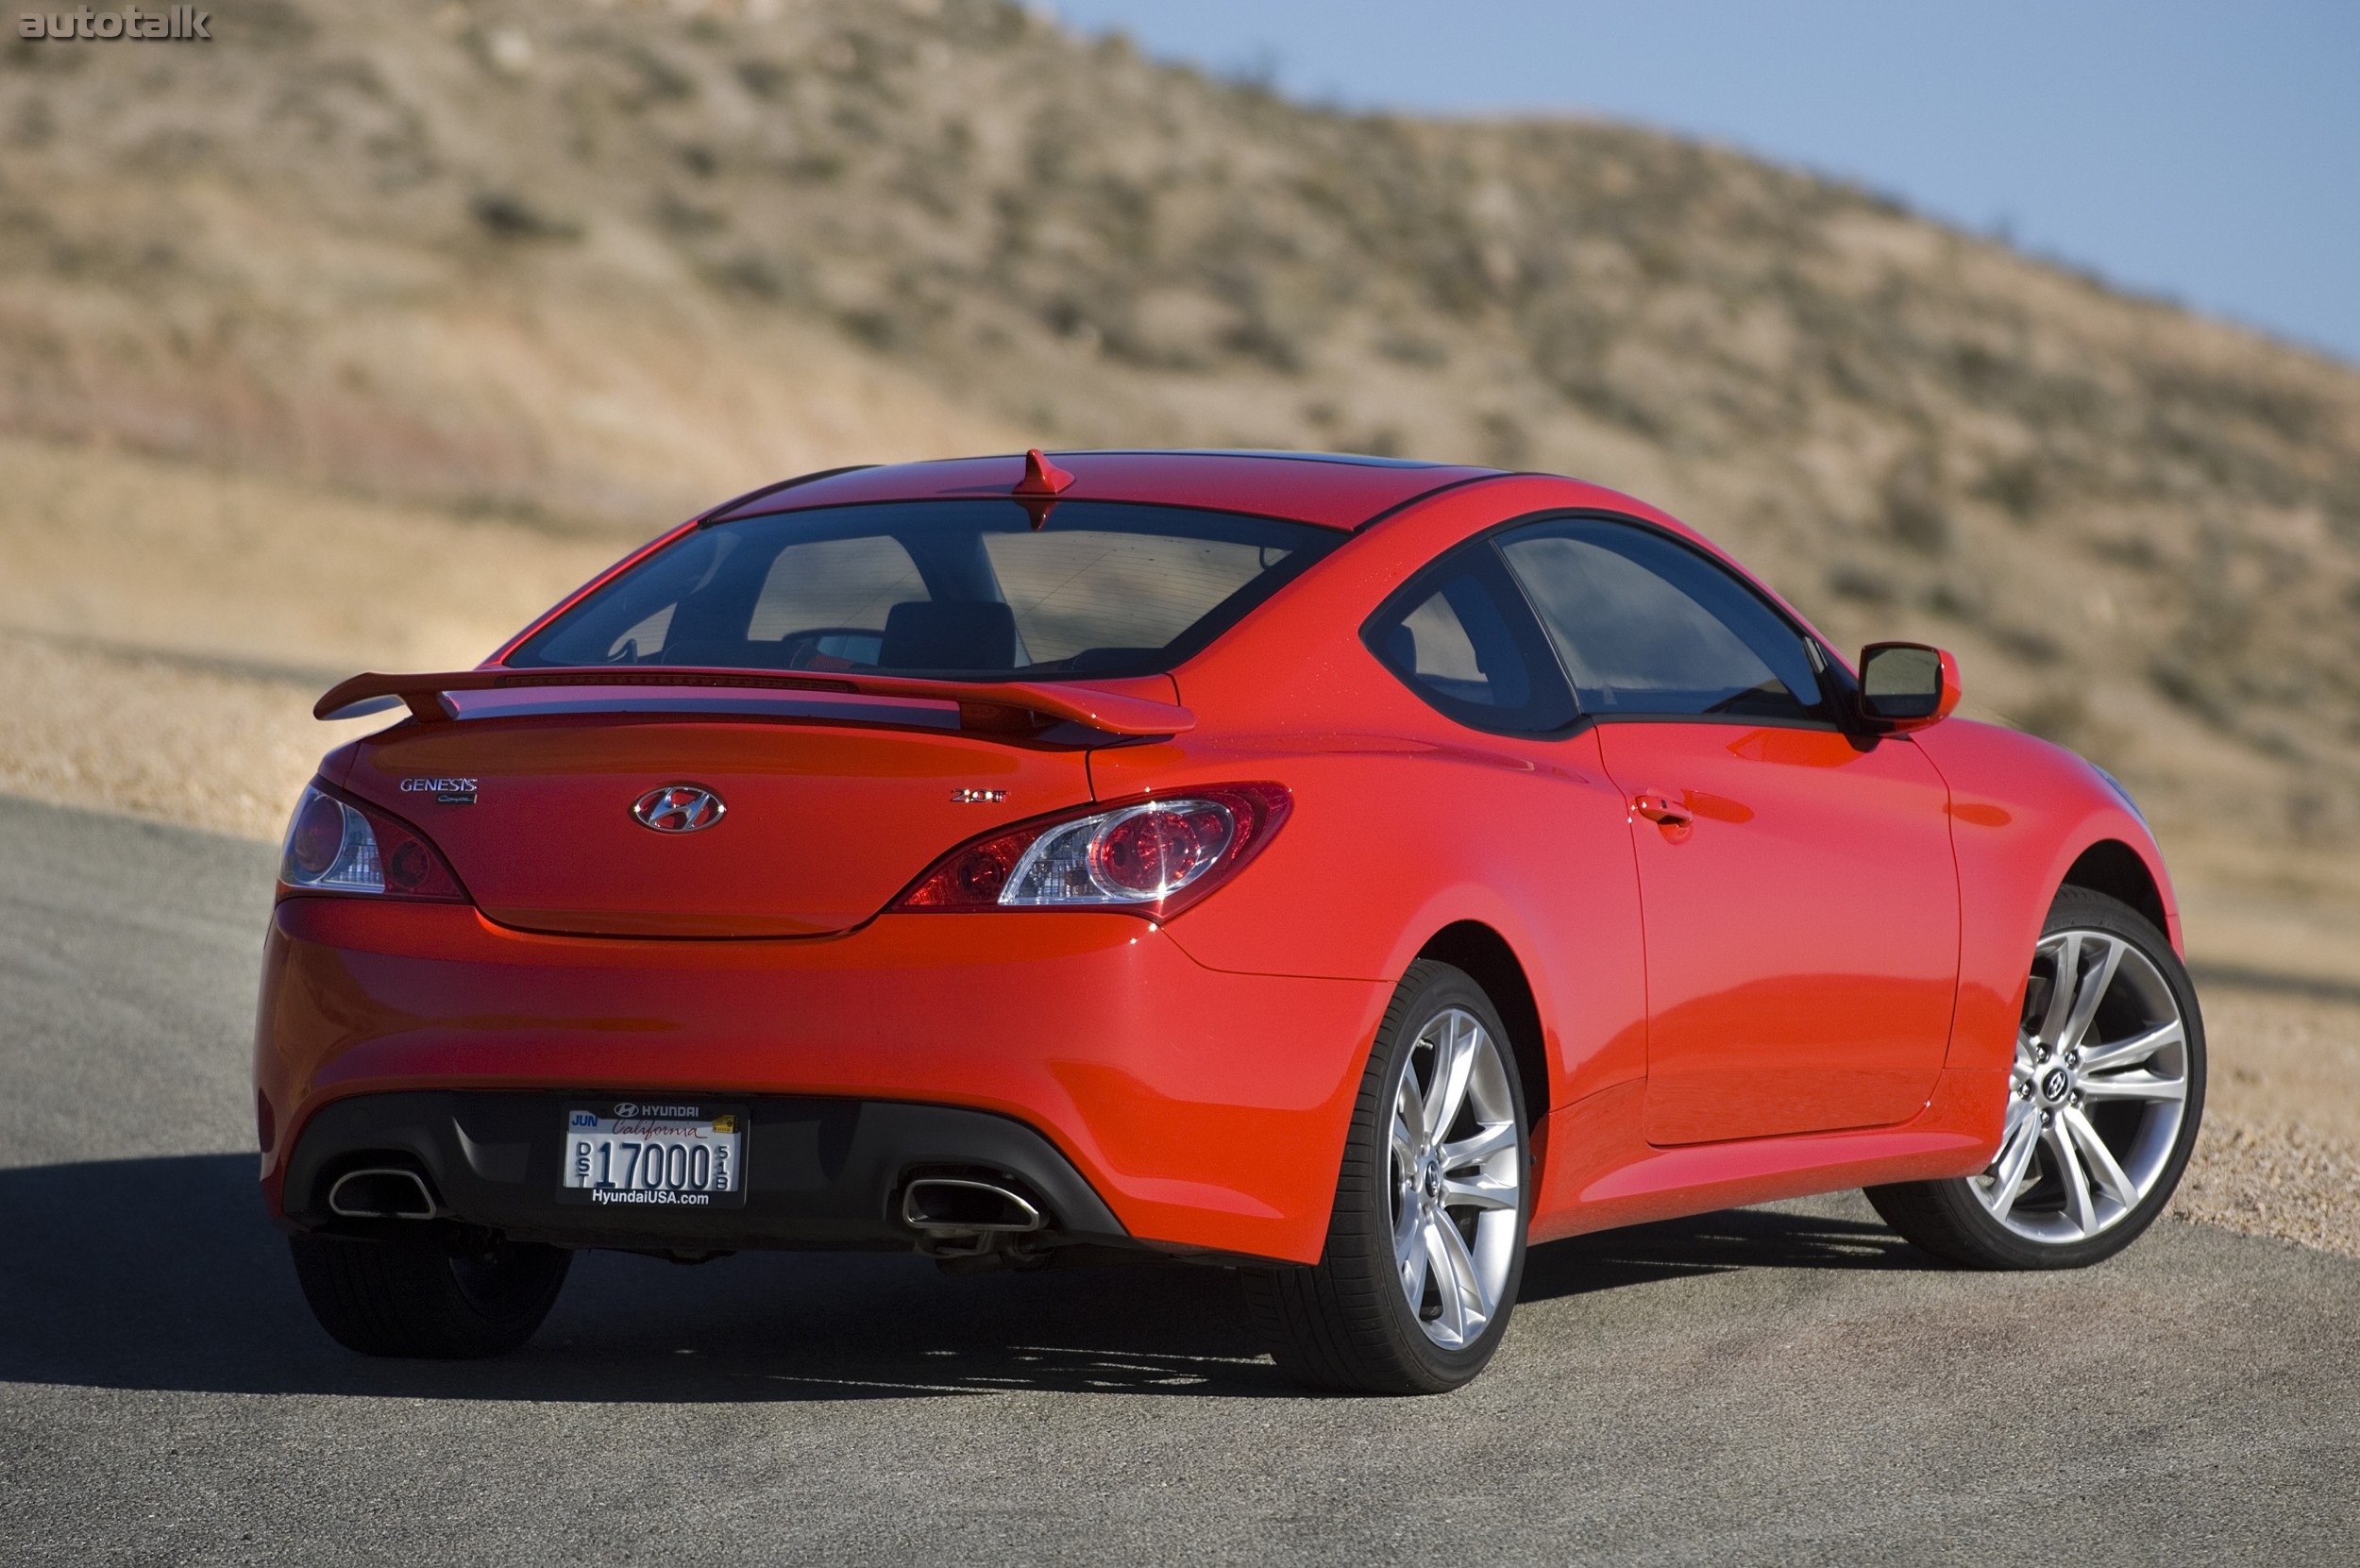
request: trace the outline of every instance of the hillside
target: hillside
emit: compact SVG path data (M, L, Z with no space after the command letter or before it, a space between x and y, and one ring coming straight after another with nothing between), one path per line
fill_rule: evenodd
M1744 555L1840 640L1921 634L1960 650L1975 710L2073 744L2128 779L2203 904L2207 950L2222 965L2351 978L2360 954L2360 373L1914 218L1868 194L1649 131L1582 121L1430 122L1320 111L1071 35L1000 0L715 5L449 0L437 8L224 0L210 47L8 44L0 100L0 638L53 680L0 700L0 784L39 790L64 779L131 808L173 815L173 781L220 745L208 703L250 701L272 748L239 800L185 814L264 833L319 735L291 715L302 681L360 663L472 656L599 556L702 502L805 467L1021 445L1227 444L1395 452L1576 472L1660 499ZM88 716L152 709L176 681L134 791Z

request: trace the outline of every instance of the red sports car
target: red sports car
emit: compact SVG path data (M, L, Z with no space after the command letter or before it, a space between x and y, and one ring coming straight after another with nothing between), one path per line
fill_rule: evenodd
M2169 1198L2200 1124L2205 1054L2166 871L2135 805L2099 769L2031 736L1954 717L1956 665L1933 648L1879 643L1850 666L1783 601L1677 521L1624 495L1560 478L1377 459L1254 452L1107 451L986 458L815 473L719 505L625 558L469 672L358 676L321 699L323 717L407 706L399 723L329 753L293 815L265 962L255 1060L263 1191L322 1324L355 1350L410 1357L497 1354L531 1335L582 1246L695 1259L746 1247L919 1249L955 1270L1083 1260L1128 1248L1234 1270L1280 1365L1316 1387L1431 1392L1473 1377L1501 1342L1530 1241L1857 1185L1921 1248L1970 1267L2080 1266L2124 1247Z

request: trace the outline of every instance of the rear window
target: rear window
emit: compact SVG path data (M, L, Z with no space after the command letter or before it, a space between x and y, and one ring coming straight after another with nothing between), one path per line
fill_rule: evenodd
M599 589L529 639L505 661L509 666L682 666L824 671L878 671L967 679L1118 676L1163 672L1190 656L1347 536L1323 527L1186 509L1079 500L1056 505L1040 527L1014 501L978 499L824 509L725 523L689 534Z

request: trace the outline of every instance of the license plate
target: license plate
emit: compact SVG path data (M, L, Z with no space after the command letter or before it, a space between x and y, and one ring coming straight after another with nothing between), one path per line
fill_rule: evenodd
M742 1206L745 1200L746 1114L742 1107L696 1103L623 1101L566 1106L559 1197L560 1202L625 1207L703 1207Z

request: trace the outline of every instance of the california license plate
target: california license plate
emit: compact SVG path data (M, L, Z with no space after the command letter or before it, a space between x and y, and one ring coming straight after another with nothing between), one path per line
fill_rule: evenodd
M677 1207L737 1206L745 1202L746 1114L743 1108L691 1102L618 1101L567 1106L559 1197L560 1202L621 1206Z

